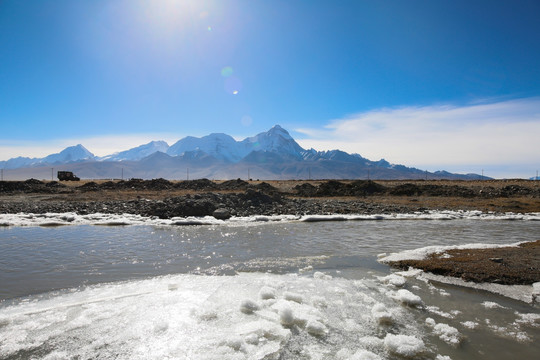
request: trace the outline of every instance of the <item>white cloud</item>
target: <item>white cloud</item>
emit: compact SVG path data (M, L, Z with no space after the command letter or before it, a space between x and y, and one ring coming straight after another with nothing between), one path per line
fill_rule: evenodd
M318 150L340 149L349 152L354 152L373 160L384 158L393 163L398 163L430 170L442 169L463 172L479 172L485 167L493 170L490 176L496 177L525 176L533 176L540 163L540 97L526 99L502 101L494 103L476 104L461 106L442 105L426 106L413 106L390 109L379 109L332 121L322 129L301 128L295 130L305 135L304 139L297 141L305 148L313 147Z

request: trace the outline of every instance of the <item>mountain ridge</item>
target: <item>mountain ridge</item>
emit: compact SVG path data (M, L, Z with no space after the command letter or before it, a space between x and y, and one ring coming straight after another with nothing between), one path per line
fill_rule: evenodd
M191 136L184 137L170 146L163 140L154 141L123 151L98 158L81 144L70 146L58 153L49 155L43 158L27 158L19 157L0 162L0 168L12 170L36 169L53 166L60 170L74 170L80 178L118 178L120 167L122 177L183 179L190 176L194 178L216 178L221 179L250 177L268 179L357 179L361 178L402 179L442 178L447 179L479 179L479 174L455 174L444 171L430 172L397 164L392 164L385 160L372 161L357 154L350 154L340 150L318 151L314 149L303 149L287 131L278 124L267 131L238 141L231 136L223 133L213 133L199 138Z

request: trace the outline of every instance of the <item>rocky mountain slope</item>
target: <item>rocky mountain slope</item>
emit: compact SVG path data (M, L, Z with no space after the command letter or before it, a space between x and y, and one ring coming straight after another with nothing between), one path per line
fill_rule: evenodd
M480 179L478 174L454 174L442 171L432 173L422 170L401 165L394 165L385 160L372 161L357 154L350 154L339 150L325 151L318 151L314 149L303 149L285 129L277 125L266 131L239 141L226 134L214 133L200 138L189 136L182 139L170 146L164 141L155 141L124 151L98 158L80 144L43 158L27 158L19 157L0 162L0 168L6 169L6 179L41 178L51 178L51 169L72 171L82 178L142 178L191 179L198 178L221 179L243 178L264 179L449 179Z

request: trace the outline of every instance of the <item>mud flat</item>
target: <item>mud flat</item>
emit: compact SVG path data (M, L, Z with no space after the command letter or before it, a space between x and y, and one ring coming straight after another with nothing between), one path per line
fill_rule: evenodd
M416 268L437 275L454 277L477 283L493 283L505 285L530 285L540 282L540 240L533 242L520 243L514 246L473 248L474 246L464 248L446 249L425 248L425 251L409 252L408 256L405 252L401 255L402 259L392 256L382 261L393 267L400 269Z

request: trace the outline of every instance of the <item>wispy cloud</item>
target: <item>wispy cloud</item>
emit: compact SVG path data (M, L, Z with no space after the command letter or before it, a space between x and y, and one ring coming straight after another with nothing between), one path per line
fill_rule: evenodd
M478 103L461 106L449 105L413 106L380 109L354 115L332 121L322 129L304 128L294 129L305 136L297 141L304 147L320 150L338 149L357 153L374 160L384 158L391 162L409 165L431 170L443 169L466 172L472 169L477 173L484 167L492 169L505 168L521 169L523 174L509 174L507 169L504 173L490 175L495 177L518 176L532 176L540 162L540 97L479 104Z

